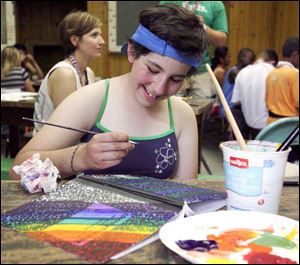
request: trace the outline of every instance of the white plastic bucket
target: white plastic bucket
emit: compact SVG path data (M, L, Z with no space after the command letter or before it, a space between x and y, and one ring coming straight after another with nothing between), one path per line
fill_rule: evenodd
M288 155L291 149L290 147L287 151L274 152L279 145L271 142L254 140L247 142L247 151L241 150L237 141L230 141L221 143L220 146L223 152L225 179L225 186L227 193L227 209L232 210L240 210L266 212L277 214L279 207L283 183L283 178Z

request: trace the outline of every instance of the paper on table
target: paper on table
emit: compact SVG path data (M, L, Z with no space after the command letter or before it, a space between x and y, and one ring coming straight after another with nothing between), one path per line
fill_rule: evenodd
M195 207L191 207L185 202L183 207L181 211L174 217L168 221L168 223L177 220L187 217L196 215L196 214L212 212L220 209L224 207L226 203L225 204L225 200L221 200L217 201L211 201L203 202L199 205ZM159 231L135 245L121 252L116 255L111 257L112 260L118 259L131 253L159 239Z
M47 242L79 256L94 263L103 263L114 257L120 257L129 253L158 239L156 232L168 221L180 212L179 217L184 217L200 210L194 206L213 200L218 204L217 210L220 204L225 205L225 193L207 190L201 188L168 181L143 177L112 175L93 175L85 179L81 176L62 185L58 190L43 196L37 200L23 205L1 215L1 224L23 233L35 239ZM167 200L168 196L175 195L179 206L175 206L141 196L142 192L134 194L118 187L108 186L109 182L122 183L122 187L129 186L159 193ZM100 179L104 182L94 182L93 179ZM61 228L66 229L63 234ZM183 203L188 201L188 206ZM184 210L180 213L183 206ZM182 196L186 194L191 196Z
M113 176L103 175L95 176L97 175L90 175L88 176L79 176L81 178L104 185L111 185L120 189L133 192L134 189L141 196L150 195L145 191L151 192L154 198L158 199L165 198L161 201L172 203L175 201L171 200L176 198L178 205L181 205L181 209L175 217L168 221L169 222L189 216L201 213L215 211L222 208L227 204L223 193L219 192L211 193L212 192L198 187L187 186L183 184L161 180L153 179L145 177L134 177L126 175L117 175ZM158 231L152 235L111 257L114 260L120 258L137 250L157 240L158 238ZM184 195L185 199L180 198ZM169 192L171 189L173 192Z
M16 231L21 232L37 240L47 242L68 252L75 254L92 263L105 263L113 256L146 238L153 235L166 222L176 215L177 210L165 207L164 205L144 200L139 197L121 193L103 186L77 178L60 186L58 190L50 193L10 211L6 212L1 215L1 225L12 228Z
M293 182L299 182L299 165L293 163L287 162L284 175L284 181Z
M37 93L35 92L13 92L11 93L2 93L1 96L1 101L12 101L17 102L23 100L34 99L36 97Z
M285 175L285 178L298 176L299 178L299 165L293 163L287 162L284 177Z

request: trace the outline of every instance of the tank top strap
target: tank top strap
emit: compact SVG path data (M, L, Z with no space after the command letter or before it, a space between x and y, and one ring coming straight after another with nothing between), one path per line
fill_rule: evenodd
M168 107L169 113L170 125L170 129L173 130L174 130L174 123L173 116L172 107L171 100L172 99L168 98Z
M96 123L99 123L100 125L100 121L102 117L106 107L108 98L109 87L109 83L110 81L111 80L107 79L105 81L105 93L102 103L100 111L97 118Z

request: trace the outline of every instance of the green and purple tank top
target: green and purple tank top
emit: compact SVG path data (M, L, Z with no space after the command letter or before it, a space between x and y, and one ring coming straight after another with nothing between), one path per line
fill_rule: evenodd
M140 144L135 145L135 149L129 152L129 153L118 165L102 170L89 170L84 172L84 174L123 174L152 177L154 178L165 179L171 176L176 167L177 157L177 143L174 126L171 102L168 98L168 105L170 125L170 129L164 133L157 135L146 137L129 137L129 139L139 143ZM100 133L111 132L109 129L101 125L101 120L105 110L108 98L109 88L109 80L106 80L106 91L100 111L96 121L96 125L90 130ZM87 142L93 137L90 133L82 137L82 142Z

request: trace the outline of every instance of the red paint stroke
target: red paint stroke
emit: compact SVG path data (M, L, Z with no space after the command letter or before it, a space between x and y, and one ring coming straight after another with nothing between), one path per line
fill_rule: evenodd
M249 264L297 264L296 262L291 260L288 258L283 258L279 256L267 253L263 253L251 252L244 256L245 260L247 260Z

